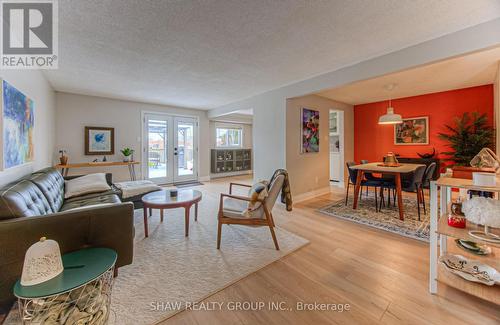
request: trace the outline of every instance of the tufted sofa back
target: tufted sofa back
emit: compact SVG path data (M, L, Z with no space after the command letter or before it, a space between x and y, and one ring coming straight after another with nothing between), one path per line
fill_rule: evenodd
M63 204L64 200L64 178L56 169L52 168L47 168L33 174L29 179L32 182L41 190L48 202L51 208L54 212L58 212Z
M9 185L0 191L0 220L21 217L27 217L43 215L55 212L51 207L43 192L31 181L25 179Z

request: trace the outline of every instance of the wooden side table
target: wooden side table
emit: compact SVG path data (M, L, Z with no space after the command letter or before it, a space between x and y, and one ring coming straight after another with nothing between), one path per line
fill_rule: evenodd
M200 191L190 189L178 190L178 193L176 197L171 197L168 190L155 191L145 195L142 198L144 213L144 225L145 237L148 237L148 209L150 217L152 213L152 209L160 209L160 219L163 223L164 213L163 209L184 208L185 210L185 236L189 236L189 226L190 210L193 205L195 206L195 221L197 221L198 211L198 202L200 202L202 198L202 194Z
M19 279L14 286L14 294L18 299L20 316L23 324L64 323L73 324L79 322L97 324L106 324L109 316L114 267L118 255L114 250L106 248L89 248L62 255L64 271L56 277L46 282L31 286L21 286Z

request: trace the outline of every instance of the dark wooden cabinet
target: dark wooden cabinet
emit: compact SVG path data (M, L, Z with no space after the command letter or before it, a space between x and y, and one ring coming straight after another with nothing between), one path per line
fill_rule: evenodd
M252 169L252 163L251 149L211 149L211 173L214 174L229 173L249 171Z
M437 158L419 158L401 157L397 157L399 163L409 163L420 164L424 164L427 166L434 162L436 163L436 168L433 175L432 180L436 180L439 178L440 174L440 160Z

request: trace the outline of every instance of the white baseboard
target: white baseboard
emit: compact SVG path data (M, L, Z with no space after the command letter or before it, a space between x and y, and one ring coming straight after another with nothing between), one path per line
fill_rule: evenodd
M341 182L330 182L330 186L340 188L342 189L345 188L345 185L343 181Z
M293 202L294 203L302 202L303 201L314 198L315 197L330 193L331 189L330 190L330 186L328 186L319 189L304 193L294 196L292 196Z
M227 177L245 175L250 175L254 172L251 170L249 171L238 171L223 173L212 174L210 175L210 179L213 179Z
M202 182L206 182L210 181L211 177L209 176L200 176L199 178L198 176L198 181Z

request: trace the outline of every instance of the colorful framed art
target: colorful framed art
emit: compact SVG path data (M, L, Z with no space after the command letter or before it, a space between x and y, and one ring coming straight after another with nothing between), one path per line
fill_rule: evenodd
M403 123L394 125L394 145L429 145L429 129L428 116L422 117L403 118Z
M319 132L320 118L319 111L311 109L306 108L302 108L301 115L301 126L302 130L301 135L301 153L315 153L319 152Z
M6 169L22 165L33 162L34 158L34 128L35 124L34 113L34 102L24 94L4 80L0 80L2 84L1 90L2 92L2 116L1 125L3 144L2 142L1 163L0 169Z
M106 127L85 127L85 155L114 155L114 128Z

